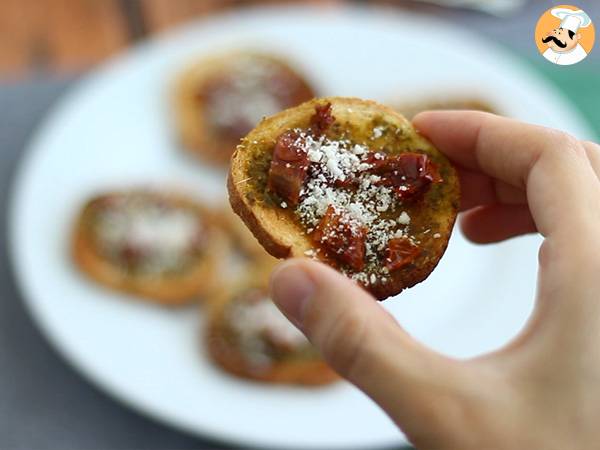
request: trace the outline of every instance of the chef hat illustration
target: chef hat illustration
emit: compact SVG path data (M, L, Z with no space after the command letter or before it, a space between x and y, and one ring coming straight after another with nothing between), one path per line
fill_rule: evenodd
M586 28L591 24L591 20L589 16L582 10L572 10L565 8L556 8L551 10L551 14L557 18L561 19L560 27L564 29L573 31L575 33L581 28Z

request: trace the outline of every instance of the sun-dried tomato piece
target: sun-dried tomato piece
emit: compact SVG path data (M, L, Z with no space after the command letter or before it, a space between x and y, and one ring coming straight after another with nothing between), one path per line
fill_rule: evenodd
M359 187L360 182L359 178L355 177L347 176L347 177L342 180L343 179L337 179L333 181L332 185L338 188L345 189L355 190Z
M140 263L147 255L144 249L132 243L127 242L119 249L119 253L118 255L123 263L128 267L134 267Z
M297 131L288 131L281 135L278 139L275 145L268 177L268 189L279 196L290 206L294 206L298 204L301 189L305 180L310 162L306 151L303 146L303 138Z
M388 156L384 153L378 152L369 152L364 159L363 162L370 165L371 168L369 170L371 173L378 174L383 171L385 171L389 164L388 160Z
M335 122L335 117L331 114L332 107L331 103L328 103L324 105L318 105L315 107L315 111L314 115L310 118L310 127L313 132L317 137L325 133L330 126Z
M427 155L415 153L403 153L399 155L374 158L369 159L369 163L373 164L372 172L381 176L380 184L386 186L392 187L401 200L407 200L415 198L425 193L430 187L431 183L439 183L443 181L439 173L437 166L431 161Z
M356 271L360 271L364 269L365 263L365 254L366 250L365 243L367 230L363 227L353 230L351 226L346 221L342 220L342 216L336 213L334 208L330 205L321 221L312 235L312 238L325 249L330 256L341 262L346 264Z
M411 263L420 253L420 248L414 244L407 238L401 237L403 238L396 238L389 240L385 260L385 266L388 270L393 271L397 270Z

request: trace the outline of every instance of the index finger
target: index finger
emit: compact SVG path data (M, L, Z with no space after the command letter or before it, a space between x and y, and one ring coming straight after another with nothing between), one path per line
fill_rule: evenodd
M596 219L600 208L599 183L581 142L563 132L529 124L487 113L468 111L438 111L421 113L412 120L416 128L453 161L464 168L483 173L491 177L526 191L529 207L538 230L545 236L560 229L570 233L589 224L592 218Z

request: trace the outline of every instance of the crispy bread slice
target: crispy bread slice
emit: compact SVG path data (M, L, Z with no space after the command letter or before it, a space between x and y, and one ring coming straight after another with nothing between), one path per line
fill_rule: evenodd
M218 296L208 304L207 326L203 339L209 355L219 367L229 373L239 377L269 383L295 384L307 386L316 386L328 384L339 379L338 375L328 366L316 352L310 356L285 358L265 364L254 364L240 347L240 343L232 336L229 312L233 302L240 301L240 296L254 289L266 290L268 271L260 270L250 273L233 285L226 285L218 292Z
M240 217L232 212L230 207L219 212L218 218L229 241L231 248L241 254L241 256L248 260L250 264L258 264L267 267L273 267L278 263L278 259L275 258L268 253L240 218Z
M290 95L293 99L291 103L284 105L282 109L301 103L314 97L314 91L306 79L281 58L271 55L254 52L237 51L212 56L193 63L183 70L175 80L172 98L177 132L181 143L184 149L210 163L221 165L227 165L234 150L242 136L220 132L211 123L210 112L201 93L208 85L216 80L224 80L234 69L241 79L245 76L238 66L241 60L248 61L249 71L264 67L270 67L290 80L292 85L287 87Z
M249 273L270 273L274 267L278 264L279 260L270 255L258 242L239 217L232 212L230 208L215 211L215 219L224 241L214 272L212 287L211 291L205 291L203 298L203 303L210 303L222 297L222 290L231 285L232 281L247 277Z
M81 271L95 281L112 289L142 297L148 301L168 306L182 306L200 299L212 290L218 259L222 256L225 243L224 238L215 225L213 213L185 196L173 193L165 194L157 194L153 192L135 191L135 195L160 195L160 198L175 206L194 209L210 237L206 241L206 247L202 255L182 271L175 274L166 274L161 276L146 274L131 274L103 255L94 243L94 236L90 221L90 216L96 203L109 196L131 195L131 192L116 192L96 197L85 204L76 221L72 235L71 252L74 263Z
M367 146L371 149L391 155L409 152L425 154L437 165L443 182L432 185L422 198L415 202L401 206L408 212L411 219L409 227L412 236L420 248L420 253L414 261L401 269L392 271L384 282L377 281L360 283L377 298L384 299L422 281L432 272L446 249L457 214L460 198L459 182L455 170L446 157L433 147L431 143L418 134L407 120L391 108L369 101L353 98L334 97L313 100L265 119L243 139L232 157L228 181L229 198L232 208L243 220L267 251L278 258L299 257L314 254L316 246L305 226L300 223L292 208L282 208L278 199L271 194L266 185L274 147L279 136L292 129L307 129L316 107L330 103L335 120L331 133L349 138L351 142Z

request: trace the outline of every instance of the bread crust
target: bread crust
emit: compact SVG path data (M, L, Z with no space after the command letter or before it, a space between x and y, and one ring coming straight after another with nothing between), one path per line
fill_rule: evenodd
M223 227L230 242L230 246L241 253L252 262L258 263L262 266L271 267L278 263L278 259L268 253L240 218L238 215L234 214L230 208L219 212L218 216L219 222Z
M198 89L211 80L227 75L230 67L237 60L241 58L251 58L256 60L256 64L267 63L275 65L280 70L298 83L301 97L300 102L310 99L316 94L306 79L282 59L275 56L254 52L238 51L212 56L193 63L183 70L175 81L173 89L172 100L178 137L184 149L194 156L199 157L206 162L217 165L227 165L239 139L227 139L212 130L210 125L205 118L205 104L197 96Z
M232 287L221 289L218 296L209 304L204 342L210 357L219 367L229 373L242 378L269 383L293 384L307 386L317 386L329 384L340 378L320 357L291 361L281 361L259 369L250 365L240 350L226 339L226 311L231 302L235 300L236 296L250 289L257 288L266 289L268 270L255 271Z
M223 240L223 244L214 268L214 273L212 289L204 291L203 304L208 304L218 300L222 295L222 290L231 284L232 280L236 280L246 276L249 272L256 273L265 273L266 278L280 261L271 255L263 248L237 215L228 208L221 210L215 211L215 218L216 224L220 231L219 235Z
M380 300L396 294L424 280L437 265L447 246L457 214L460 200L460 188L456 172L447 159L413 128L411 124L395 110L372 101L355 98L332 97L321 99L315 99L265 119L242 140L232 158L228 180L229 197L231 206L269 253L278 258L303 257L316 247L299 222L290 217L290 212L277 207L270 199L265 189L258 189L250 180L266 176L269 167L270 155L277 139L283 133L294 128L306 128L315 110L315 106L331 103L333 115L337 121L361 131L375 118L380 118L398 129L399 148L377 150L389 153L398 153L417 150L428 155L438 166L442 173L443 183L433 186L424 198L421 209L414 212L423 223L431 223L431 233L420 236L421 253L414 262L405 268L392 272L388 281L367 286L367 290ZM259 162L266 158L266 162L258 167Z
M132 275L127 273L97 251L92 238L91 231L85 220L86 213L94 201L104 196L96 197L85 204L76 221L71 238L71 251L73 262L80 271L95 281L107 287L142 298L148 301L167 306L183 306L200 299L211 291L218 259L222 254L225 243L223 237L215 227L213 214L207 209L188 198L179 194L169 193L166 197L161 194L161 198L166 199L173 204L194 208L197 212L211 237L207 242L207 246L201 257L183 273L175 276ZM128 193L116 192L107 195L128 195ZM153 193L144 192L144 195L158 195Z

